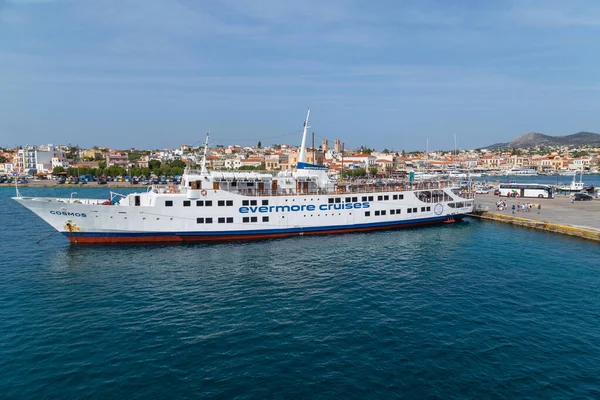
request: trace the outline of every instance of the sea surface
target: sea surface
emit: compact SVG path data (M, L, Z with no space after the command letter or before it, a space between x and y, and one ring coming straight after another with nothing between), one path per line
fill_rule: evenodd
M178 398L303 399L307 398L366 399L600 398L600 246L594 242L468 218L457 224L397 231L210 245L114 247L74 247L58 234L36 243L53 232L48 225L10 199L15 190L0 188L0 398L28 399L93 398L103 399ZM109 188L72 188L46 189L22 188L23 195L66 196L78 189L82 197L108 197Z

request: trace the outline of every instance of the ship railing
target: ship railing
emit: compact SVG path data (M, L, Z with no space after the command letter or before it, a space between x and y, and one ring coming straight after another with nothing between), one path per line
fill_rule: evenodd
M467 188L461 188L457 182L443 181L445 182L403 182L391 184L363 184L354 182L352 183L339 183L328 188L310 188L306 189L300 188L278 188L274 190L270 189L248 188L240 189L222 188L219 190L225 190L237 194L248 196L284 196L307 195L340 195L363 194L387 192L398 192L428 190L440 190L446 188L452 188L453 193L464 199L473 199L476 195Z

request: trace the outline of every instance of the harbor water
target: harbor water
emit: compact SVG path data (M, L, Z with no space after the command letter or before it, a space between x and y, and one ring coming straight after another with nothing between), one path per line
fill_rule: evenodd
M57 233L36 244L53 230L40 219L10 199L15 189L0 188L0 205L3 228L0 233L0 398L372 398L600 398L600 247L595 242L467 218L460 223L396 231L209 245L113 247L75 247ZM107 198L107 188L22 188L23 195L67 197L76 189L82 197Z

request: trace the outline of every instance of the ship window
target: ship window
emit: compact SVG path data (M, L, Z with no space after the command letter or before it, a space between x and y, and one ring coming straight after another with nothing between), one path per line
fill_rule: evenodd
M249 221L249 217L243 217L243 223L248 223Z
M237 181L233 181L229 184L233 187L236 187L237 185Z
M213 223L213 218L206 218L205 220L205 224L206 223L208 224Z
M257 222L257 217L251 217L251 222Z
M391 210L390 211L390 215L395 215L395 210L393 209Z
M204 223L204 218L197 218L197 223L201 224L199 223Z
M352 201L351 197L346 197L345 200L346 204L347 203L353 202Z
M417 207L413 208L413 213L416 213L417 212L417 208L415 208Z
M396 214L401 214L401 209L396 209Z
M269 204L269 201L267 200L262 200L262 205L265 206Z
M262 218L262 222L269 222L269 217L267 216L263 216Z
M429 205L427 208L426 206L426 211L431 211L431 207Z
M250 203L251 206L256 206L257 204L257 200L251 200Z
M380 201L383 200L383 196L379 195L381 196L377 196L379 197L377 198L379 202Z
M369 201L368 200L367 196L363 196L362 199L363 202Z
M426 208L425 207L421 207L421 212L425 212Z
M165 206L167 207L171 207L173 206L173 202L172 200L169 200L165 201Z
M218 223L225 223L226 220L225 217L219 217L218 219Z
M401 200L405 197L403 196L405 195L401 194L399 196L398 194L398 199Z
M249 200L243 200L242 203L243 206L249 206Z
M381 213L381 215L386 215L386 210L382 210Z
M196 202L196 206L200 207L204 206L204 201L202 200L197 200Z
M254 186L254 182L249 182L248 181L247 186L250 187Z
M333 204L334 203L334 199L332 198L328 198L328 202L329 204Z
M223 200L219 200L218 202L218 206L223 207L221 206L225 206L225 201Z
M374 201L374 197L372 196L368 196L368 201Z
M227 217L227 223L232 223L234 222L234 218L232 217Z
M135 196L135 206L140 206L140 196Z
M389 195L384 195L384 200L389 200Z
M355 203L358 201L358 197L352 197L352 200L351 201Z
M369 217L370 215L370 211L366 211L365 214L366 217Z
M184 200L183 202L183 206L185 207L189 207L191 205L191 201L189 200Z
M211 200L207 200L206 202L205 200L205 206L208 207L212 206L212 202Z
M412 209L410 208L408 208L407 211L407 213L412 213Z
M227 200L226 202L226 206L233 206L233 200Z
M378 210L376 210L374 215L377 216L379 216L380 215L380 211Z
M341 198L335 198L335 203L341 203Z
M398 195L393 195L393 200L397 200L398 199Z

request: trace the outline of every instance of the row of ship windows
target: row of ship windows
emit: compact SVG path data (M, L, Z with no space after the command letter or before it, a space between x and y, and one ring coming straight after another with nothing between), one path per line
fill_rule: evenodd
M209 207L213 206L213 200L197 200L195 205L198 207ZM231 207L234 205L232 200L218 200L216 205L220 207L224 206ZM258 206L258 201L256 200L242 200L242 206ZM338 197L333 198L328 198L328 203L333 204L342 202L342 198ZM359 201L357 197L347 197L344 199L346 203L355 203ZM361 196L361 202L374 201L375 196ZM390 199L390 195L380 195L376 197L378 201L386 201ZM403 195L401 194L392 194L392 200L403 200ZM191 200L183 200L183 207L190 207L192 203ZM173 200L165 200L165 207L173 207ZM261 205L265 206L269 205L269 200L261 200Z
M227 223L234 223L234 217L220 217L216 218L206 217L199 217L196 219L198 224L212 224L215 219L218 224ZM243 217L243 222L245 223L254 222L258 222L258 217ZM262 216L262 222L269 222L269 216Z
M374 216L384 216L387 214L387 210L375 210L374 212ZM401 214L401 209L392 209L388 211L390 215L397 215ZM407 213L417 213L418 211L418 207L413 207L415 208L409 208L407 209ZM429 207L421 207L421 212L426 212L431 211L431 207L427 206ZM369 211L365 211L365 216L367 217L371 216L371 212Z
M209 200L203 201L205 200L197 200L196 202L196 206L199 207L209 207L213 206L213 201ZM221 207L225 206L232 207L233 205L233 200L221 200L217 201L217 206ZM165 202L165 206L168 207L172 207L173 205L173 201L171 200L166 200ZM189 200L184 200L183 202L183 206L186 207L190 207L191 205L191 201Z
M344 199L345 203L354 203L358 202L358 197L346 197ZM332 204L337 203L341 203L342 198L338 197L333 198L328 198L328 203ZM386 201L390 200L390 195L378 195L377 198L378 201ZM374 201L375 196L362 196L361 199L362 202L370 201ZM392 194L392 200L403 200L404 196L401 194Z

